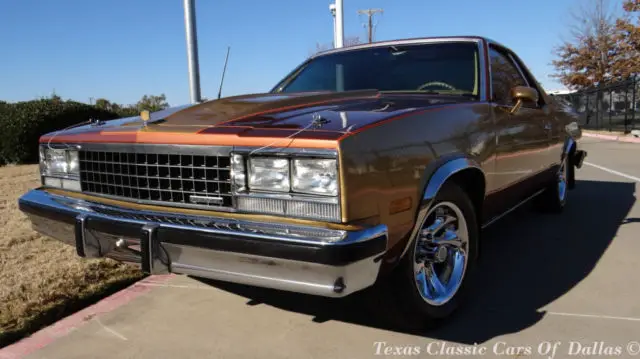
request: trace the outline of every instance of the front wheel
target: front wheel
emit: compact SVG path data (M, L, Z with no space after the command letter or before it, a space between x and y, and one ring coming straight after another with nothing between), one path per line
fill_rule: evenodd
M476 214L473 205L466 192L456 184L446 184L437 195L423 222L415 224L420 226L417 237L413 239L407 252L391 278L393 291L386 293L393 296L395 309L386 312L401 321L400 325L414 329L425 329L435 326L442 320L452 315L462 302L476 268L479 233Z
M570 173L569 170L573 165L571 160L571 156L567 156L561 163L560 167L556 173L555 180L547 186L542 194L537 199L537 207L542 211L556 213L562 212L567 202L567 197L569 186Z

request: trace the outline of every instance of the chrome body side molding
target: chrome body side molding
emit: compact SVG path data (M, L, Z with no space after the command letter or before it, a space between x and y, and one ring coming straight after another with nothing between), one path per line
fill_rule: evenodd
M544 189L542 189L533 194L512 207L508 209L499 215L493 218L488 222L482 225L480 229L484 229L488 227L504 217L518 208L527 203L531 200L544 192Z

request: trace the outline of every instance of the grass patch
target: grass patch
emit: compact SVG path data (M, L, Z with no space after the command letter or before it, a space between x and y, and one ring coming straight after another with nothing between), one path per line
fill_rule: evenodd
M102 298L140 279L145 275L136 268L108 259L95 259L89 260L78 258L74 248L38 234L31 229L30 223L24 214L19 211L17 201L19 196L40 184L37 165L0 167L0 347L5 346L97 301Z

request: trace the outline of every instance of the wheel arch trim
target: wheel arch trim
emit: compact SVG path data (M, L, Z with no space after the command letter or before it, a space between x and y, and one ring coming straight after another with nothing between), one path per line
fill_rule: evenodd
M403 258L408 250L410 245L417 234L421 225L424 221L429 210L438 193L445 183L453 176L464 171L479 171L485 180L485 194L486 192L486 177L484 172L478 163L474 160L463 155L454 155L443 163L439 161L440 165L434 168L427 167L425 170L422 189L421 198L417 211L416 220L413 228L409 237L404 245L404 248L399 258Z
M572 147L574 150L577 149L577 144L573 137L569 136L565 139L565 142L563 152L563 157L562 159L566 158L566 156L572 151Z

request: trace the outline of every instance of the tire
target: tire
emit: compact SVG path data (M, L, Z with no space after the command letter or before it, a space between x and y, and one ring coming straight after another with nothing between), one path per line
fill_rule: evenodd
M573 168L573 164L571 160L571 156L567 156L565 160L561 162L560 168L558 170L555 180L546 187L543 193L539 195L536 201L537 208L542 212L553 213L559 213L563 211L566 205L569 186L568 184L570 173L568 168Z
M417 238L413 238L405 255L387 280L385 287L379 295L388 297L387 304L382 309L386 315L389 322L404 329L417 330L431 329L439 325L447 318L453 315L457 308L463 303L476 271L478 252L479 230L478 222L474 207L467 193L460 187L453 183L447 183L441 188L429 210L429 214L423 223L416 223L420 228ZM460 283L451 287L457 289L445 296L434 295L438 300L424 296L416 273L416 254L423 252L423 241L420 234L422 230L432 224L438 208L442 208L457 216L461 215L463 222L459 217L455 225L460 240L464 243L466 235L466 266L464 266L460 276L455 276L456 270L451 271L450 279L461 278L457 281L448 283L440 282L446 286L453 283ZM447 266L443 263L436 263L432 262L423 266L437 269ZM457 247L449 247L445 244L448 253L447 258L452 259ZM441 260L442 251L433 251L440 254L434 254L434 261ZM435 237L444 232L438 231ZM441 274L448 272L442 270Z
M572 149L569 153L568 157L567 158L567 188L571 190L575 188L575 170L576 170L573 156L575 155L575 150Z

